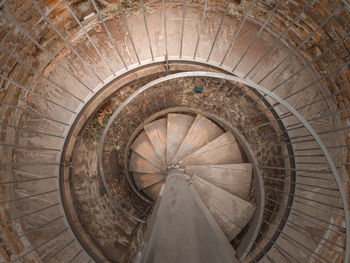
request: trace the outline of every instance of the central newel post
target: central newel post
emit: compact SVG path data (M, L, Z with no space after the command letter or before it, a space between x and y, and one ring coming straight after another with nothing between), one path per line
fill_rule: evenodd
M186 175L182 169L171 169L168 173L165 184L163 186L154 208L141 249L137 256L135 263L173 263L178 262L185 263L189 262L194 263L212 263L216 262L225 263L239 262L235 255L235 252L222 231L201 199L191 184L190 178Z

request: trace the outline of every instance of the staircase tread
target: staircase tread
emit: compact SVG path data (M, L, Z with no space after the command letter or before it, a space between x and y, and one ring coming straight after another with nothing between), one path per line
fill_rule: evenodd
M166 157L167 135L167 119L163 118L158 120L157 120L145 125L144 129L150 141L153 146L155 151L158 156L158 157L165 166L166 162Z
M216 165L200 165L186 166L185 170L187 174L191 176L195 175L208 182L242 199L247 200L251 186L252 173L252 169L253 165L250 163L244 163L240 164Z
M153 164L156 166L161 167L162 163L157 154L150 140L145 131L143 131L135 140L131 146L131 149Z
M150 186L165 180L165 177L167 177L163 174L157 173L151 173L147 174L143 173L133 173L133 176L135 183L140 191Z
M160 168L155 166L140 155L137 153L133 151L132 152L130 158L129 165L129 169L131 172L146 173L161 173L161 169Z
M218 164L223 164L242 163L243 159L238 145L234 137L231 132L227 132L210 142L180 161L180 165L184 166L187 165L195 165Z
M167 125L167 159L168 165L172 164L173 159L177 151L187 134L195 118L194 117L182 114L168 114Z
M220 188L204 180L197 176L193 176L192 181L195 188L204 202L207 206L222 229L226 235L230 240L234 238L245 226L250 220L254 212L256 207L252 204L236 196L231 194Z
M186 136L174 157L173 161L174 165L192 153L196 151L208 143L220 136L223 132L221 128L213 122L203 116L198 115L194 121Z
M162 186L163 184L163 182L159 182L159 183L152 185L144 189L143 190L144 193L150 197L155 201L158 197Z

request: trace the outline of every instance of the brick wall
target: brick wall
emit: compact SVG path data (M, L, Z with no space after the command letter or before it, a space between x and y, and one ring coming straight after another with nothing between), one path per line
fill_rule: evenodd
M344 37L350 30L350 10L343 8L318 31L314 35L299 51L308 62L317 57L334 43L340 41L328 54L312 64L319 76L323 76L350 61L350 37ZM46 24L35 7L33 7L29 0L16 0L5 3L6 9L22 27L26 30L45 48L53 54L58 55L64 46L61 40L50 26ZM0 44L13 52L27 63L40 71L44 71L50 62L49 58L1 14L0 19ZM339 0L315 0L288 33L285 39L290 45L297 47L333 12L343 3ZM68 39L74 38L78 30L77 24L64 6L64 2L56 0L38 1L41 7L52 21ZM32 71L19 63L15 59L4 52L0 52L0 73L26 87L32 87L36 81L40 81ZM269 24L269 28L278 33L284 31L308 1L302 0L285 0ZM21 105L29 94L2 78L0 82L0 99L13 105ZM349 87L350 79L350 71L348 66L338 72L327 77L324 83L332 93ZM251 15L260 22L264 21L277 1L268 0L260 1L254 5ZM18 240L0 248L0 252L5 261L10 262L10 255L15 255L24 250L24 244ZM90 1L72 1L72 7L80 20L93 11ZM230 14L240 20L250 2L245 0L236 0L231 3L232 9ZM2 230L0 241L8 240L18 235L18 229L16 225L8 223L1 226ZM335 101L339 110L350 108L350 90L337 96ZM0 104L0 121L5 123L10 122L10 117L14 114L14 109ZM0 222L11 217L10 207L0 204ZM114 1L105 1L99 0L100 7L111 13L116 6ZM0 125L0 141L8 141L8 132L14 130ZM7 194L10 188L1 184L0 189L0 201L9 197ZM349 111L344 111L338 116L343 124L346 124L349 118ZM9 152L0 152L0 160L12 161ZM212 5L218 5L222 9L227 1L208 1ZM8 167L0 166L0 172L9 173ZM346 141L350 144L350 137L346 135ZM123 1L123 7L128 6L128 2ZM16 118L11 122L16 125ZM346 157L346 161L350 161L350 157ZM204 1L193 1L199 3Z

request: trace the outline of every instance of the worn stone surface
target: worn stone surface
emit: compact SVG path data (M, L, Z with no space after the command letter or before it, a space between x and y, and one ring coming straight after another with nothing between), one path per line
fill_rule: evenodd
M167 119L163 118L146 125L144 129L156 152L160 161L165 165L167 164L166 156L167 136Z
M202 199L225 234L228 239L231 240L243 229L250 220L254 212L256 207L252 204L231 194L208 182L195 175L191 178L191 182L192 182L199 195Z
M145 131L144 130L137 138L133 143L131 147L131 149L146 159L150 162L158 167L163 167L161 166L165 165L159 157L158 157L154 147L151 142Z
M76 147L76 156L73 161L74 168L72 172L72 181L71 185L74 195L75 205L78 212L79 220L85 230L100 249L106 254L108 259L112 261L127 262L131 262L127 254L131 242L133 238L132 232L136 227L136 223L117 211L113 211L109 202L105 195L101 195L99 191L100 183L97 172L97 141L93 142L82 136ZM122 187L122 182L119 183L118 188Z
M191 116L180 114L168 114L167 117L167 163L168 165L172 164L172 161L177 151L185 137L192 124L194 120L195 119Z
M191 165L186 166L185 171L188 175L195 175L236 196L242 199L247 200L251 189L252 171L252 164L248 163L242 163L238 164L211 165Z
M173 160L174 164L177 164L186 157L192 153L198 150L204 146L209 142L213 141L215 139L223 133L219 126L203 116L198 115L194 121L186 136L183 141L178 150Z
M199 165L222 164L227 164L242 163L243 159L241 154L240 149L234 137L231 132L226 132L212 141L208 143L204 146L198 150L189 155L180 161L180 165L184 167L188 165Z

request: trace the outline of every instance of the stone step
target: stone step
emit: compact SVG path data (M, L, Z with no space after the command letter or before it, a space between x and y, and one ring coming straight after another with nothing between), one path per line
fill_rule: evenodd
M185 170L187 175L193 176L197 176L218 187L242 199L247 200L250 190L251 186L252 172L252 163L244 163L242 164L214 165L208 165L186 166Z
M237 235L238 235L250 220L254 212L256 207L252 204L223 190L220 188L204 180L197 176L192 176L192 182L195 188L202 199L223 231L229 240L231 240Z
M161 167L163 164L161 160L159 158L150 140L145 131L143 131L135 140L131 146L131 149L153 164L158 167Z
M179 114L168 114L167 123L167 163L168 165L172 164L173 159L178 149L183 141L191 126L195 118L187 115Z
M144 173L160 173L161 171L161 169L155 166L144 158L135 152L132 152L131 155L129 163L129 171L133 172Z
M200 165L221 164L225 164L242 163L243 159L238 145L234 137L231 132L226 132L217 138L185 158L180 162L180 166L193 165Z
M184 158L196 151L222 134L223 132L217 125L208 119L200 115L198 115L194 121L191 127L182 143L177 152L173 160L173 163L176 164Z
M166 164L166 151L167 141L166 143L167 137L167 120L164 118L152 122L148 124L144 127L144 129L149 139L153 146L158 157L162 162L162 163Z
M165 175L163 174L151 174L137 173L133 173L133 177L136 184L139 190L142 190L150 186L165 180Z
M149 196L155 201L158 197L162 186L163 184L163 182L159 182L144 189L143 190L144 193Z

